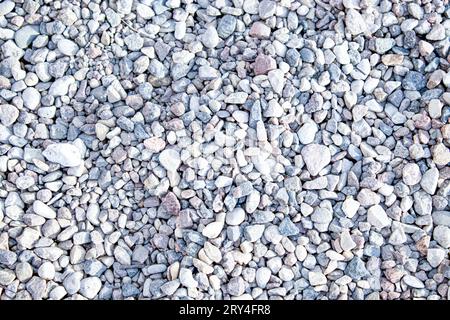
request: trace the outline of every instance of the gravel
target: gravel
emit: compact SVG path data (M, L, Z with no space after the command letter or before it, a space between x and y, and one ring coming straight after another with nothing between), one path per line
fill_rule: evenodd
M136 0L63 2L36 0L14 1L0 1L0 300L168 299L185 300L228 300L232 299L277 300L410 300L449 300L450 195L450 67L449 60L450 10L446 1L282 1L267 0L225 1L164 1Z

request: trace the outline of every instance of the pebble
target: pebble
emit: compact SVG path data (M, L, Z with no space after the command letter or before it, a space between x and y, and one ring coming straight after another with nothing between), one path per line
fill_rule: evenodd
M390 221L384 209L379 205L373 205L368 209L367 214L367 222L369 223L377 229L381 229L385 227L390 225Z
M88 299L93 299L99 292L102 286L102 283L100 279L96 277L87 277L89 278L85 278L80 281L80 287L79 291L82 295Z
M22 96L23 102L25 107L31 110L36 110L39 105L40 105L41 99L41 95L38 90L32 87L28 87L23 91Z
M367 26L365 21L361 14L359 12L352 8L350 8L346 13L345 22L347 31L352 35L357 35L361 33L365 33L367 30Z
M262 22L258 21L257 21L253 23L249 31L249 35L258 39L267 39L270 37L271 33L271 28Z
M219 43L220 39L216 29L214 27L210 26L206 29L205 33L202 34L201 39L202 42L205 47L211 49L216 47Z
M304 161L306 165L307 169L312 176L317 176L321 170L329 164L331 160L331 155L329 149L325 146L317 144L309 144L302 148L301 154Z
M75 146L71 144L67 143L55 143L48 145L46 149L41 153L47 160L51 162L56 163L64 167L75 167L79 166L82 162L82 156L80 150Z
M226 216L226 220L225 220L228 225L236 226L241 224L245 219L246 214L245 213L244 209L240 208L234 208L234 209L227 213Z
M181 165L181 161L180 157L179 152L173 149L164 149L159 155L159 161L160 163L167 171L172 172L176 172L180 165Z
M414 163L407 163L403 168L402 177L403 175L403 182L407 185L411 186L417 184L421 181L422 175L420 169L418 165Z
M79 49L78 45L72 41L67 39L62 39L58 41L57 46L60 52L65 55L70 56L75 56Z
M25 25L25 26L16 31L14 35L14 40L18 47L24 49L30 46L30 45L37 36L40 35L39 29L39 25Z

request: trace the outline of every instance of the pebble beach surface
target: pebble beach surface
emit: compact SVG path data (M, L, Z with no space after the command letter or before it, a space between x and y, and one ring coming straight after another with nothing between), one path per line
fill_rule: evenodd
M305 300L357 300L450 299L449 279L450 215L450 6L448 0L76 0L4 0L0 2L0 300L82 299Z

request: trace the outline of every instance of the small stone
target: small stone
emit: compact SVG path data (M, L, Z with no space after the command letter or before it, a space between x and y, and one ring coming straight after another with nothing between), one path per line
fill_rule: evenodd
M261 19L265 19L270 17L274 15L276 10L276 5L275 1L268 0L264 0L259 3L258 12Z
M391 66L402 65L404 58L404 56L399 54L388 54L382 56L382 61L384 65Z
M299 228L295 225L289 217L285 217L281 222L278 228L279 231L281 235L288 237L298 235L300 232Z
M431 266L431 267L435 268L439 266L444 259L446 255L446 250L439 248L429 248L427 254L427 260Z
M318 130L318 126L312 121L306 121L300 128L297 133L298 136L301 143L305 145L309 144L313 142L314 142L315 137Z
M256 270L256 274L255 277L256 283L260 288L264 289L268 283L270 279L271 275L271 271L269 268L265 267L261 267Z
M205 66L201 66L198 71L199 71L198 75L200 80L204 80L208 81L213 80L220 77L220 73L217 70L210 66L204 65Z
M54 143L49 145L42 153L45 158L50 161L59 164L64 167L75 167L79 166L82 162L82 156L80 150L75 146L71 144L67 143Z
M423 190L424 190L432 196L435 192L437 187L439 176L439 170L436 168L432 168L428 170L422 175L422 177L420 183L421 186Z
M209 49L215 48L218 44L220 40L219 36L216 29L214 27L210 26L208 26L204 34L202 34L201 38L200 38L203 44L206 48L211 48Z
M63 285L68 294L71 295L76 293L80 290L81 284L81 280L83 277L83 273L81 272L73 272L71 273L70 273L64 278Z
M275 93L281 95L282 92L285 85L286 79L285 79L283 71L279 69L277 69L269 71L268 76L269 81Z
M306 165L307 169L312 176L317 176L321 170L329 164L331 160L331 155L329 149L325 146L317 144L309 144L302 148L301 154Z
M61 249L57 247L43 247L41 248L37 248L33 251L37 254L36 255L43 259L53 262L57 260L63 255L64 251Z
M82 279L80 283L80 290L79 288L80 294L89 299L94 299L97 295L102 287L102 283L100 279L96 277L87 277L89 278Z
M342 65L346 65L350 63L350 57L348 53L348 44L349 43L345 42L343 44L335 46L333 49L333 51L336 57L337 62L341 64Z
M16 276L13 271L6 269L0 269L0 285L5 286L5 287L12 283L16 277Z
M228 225L235 226L240 225L245 219L245 215L246 217L245 211L241 208L234 208L234 209L227 213L226 216L226 220L225 220Z
M160 163L167 171L172 172L176 172L181 163L180 155L179 152L173 149L166 149L160 153L159 157L159 161Z
M247 93L243 92L236 92L232 93L224 99L225 103L232 104L243 104L247 101L248 95Z
M367 26L364 19L359 12L358 12L354 9L350 8L346 13L346 17L345 20L347 31L352 35L357 35L361 33L365 33L367 30Z
M251 28L250 29L249 34L252 38L253 37L260 39L269 39L270 37L271 31L270 27L269 27L262 22L258 21L257 21L253 23Z
M8 127L14 124L19 116L19 111L15 106L8 104L1 104L0 107L0 121L4 126Z
M179 272L179 278L181 285L187 288L194 288L198 286L198 282L193 278L192 271L189 269L185 268L181 268Z
M33 300L42 300L44 297L46 293L46 289L47 285L46 286L46 281L36 276L34 276L28 281L26 285L26 289L30 294Z
M35 110L40 104L41 100L41 95L38 90L32 87L29 87L24 90L22 94L22 98L24 103L24 106L31 110Z
M445 249L446 249L450 247L450 230L447 226L439 225L434 228L433 233L433 237L435 241Z
M384 209L379 205L375 205L371 207L370 207L367 212L367 222L377 229L381 229L385 227L390 225L390 220L387 215Z
M131 265L131 258L129 254L124 248L120 246L116 246L114 250L114 258L121 264L126 266Z
M171 215L179 215L181 207L181 206L178 199L174 193L172 192L168 192L164 198L162 200L161 205L165 212Z
M319 207L315 208L313 213L311 216L311 220L316 223L321 224L325 224L325 225L329 224L332 220L333 219L333 215L332 212L325 208L322 208Z
M14 2L10 0L5 0L7 1L2 1L0 4L0 16L4 16L9 13L15 8L15 4Z
M0 249L0 264L2 264L8 266L12 266L17 260L17 254L14 252L6 250Z
M422 289L426 287L425 286L422 281L421 281L415 277L414 277L410 275L405 275L402 280L404 281L404 283L411 287L418 289Z
M423 89L426 85L426 79L424 75L422 73L414 71L409 71L403 80L402 85L405 90L415 90L417 91Z
M431 214L432 210L432 200L431 196L427 193L422 191L418 191L414 193L414 209L418 215L427 215Z
M403 182L407 185L411 186L412 185L418 184L421 180L422 176L420 169L418 165L414 163L407 163L403 168L402 174L403 178Z
M222 230L224 225L222 222L216 221L208 224L202 231L202 235L210 239L212 239L217 238L220 234Z
M238 297L244 294L245 290L246 284L242 277L238 276L240 277L234 277L230 279L228 283L227 288L228 293L232 296Z
M58 41L57 46L60 52L68 56L75 56L79 49L78 45L72 41L67 39L62 39Z
M157 153L163 151L166 145L166 144L164 140L158 137L152 137L147 139L143 142L145 147L153 153Z
M261 54L257 56L257 57L254 64L253 65L253 69L255 73L255 75L258 75L267 74L269 71L274 70L277 68L276 61L271 57L267 55Z
M32 177L28 176L21 176L16 179L16 187L21 190L24 190L29 188L30 187L35 185L35 181Z
M236 17L235 17L231 15L224 15L219 21L217 28L217 32L220 38L227 38L233 34L236 28L237 21Z
M35 200L33 203L33 210L36 214L41 216L47 219L55 219L56 217L56 212L50 207L41 201L39 200Z
M364 263L359 257L355 256L347 265L347 266L344 271L346 275L350 276L353 280L359 280L365 277L369 276L369 272L368 272Z
M427 33L425 38L428 40L433 41L437 41L445 39L446 35L446 31L445 27L441 24L436 22L430 32Z
M356 245L356 244L352 238L348 230L345 230L341 233L340 238L340 242L341 248L345 251L350 251L357 246Z
M50 262L46 261L39 267L38 272L39 277L45 280L52 280L55 276L55 269L54 265Z
M40 33L39 30L39 26L37 25L25 25L25 26L15 32L14 39L18 47L23 49L27 48Z
M443 166L447 165L450 161L450 150L442 143L440 143L436 145L432 149L433 160L436 165L440 165Z
M360 206L360 203L352 198L348 197L342 204L342 209L346 216L351 219L352 218L354 217L358 210Z
M133 33L125 37L124 41L127 46L128 49L132 51L138 51L143 47L144 43L144 41L141 36L137 33Z
M48 92L49 95L54 96L65 96L68 92L70 85L74 84L76 79L72 76L62 76L64 77L55 80L52 84Z
M325 275L323 273L319 272L310 271L308 274L308 278L311 285L312 286L317 286L324 285L327 283L327 279Z
M32 276L33 274L33 270L31 266L28 262L20 262L19 264L18 262L15 268L15 271L17 278L19 281L24 283L28 281Z
M244 231L245 238L249 241L251 242L255 242L261 238L265 229L265 226L263 225L258 224L256 225L251 225L246 227Z
M395 44L395 40L391 38L375 38L375 51L379 54L383 54L390 50Z

